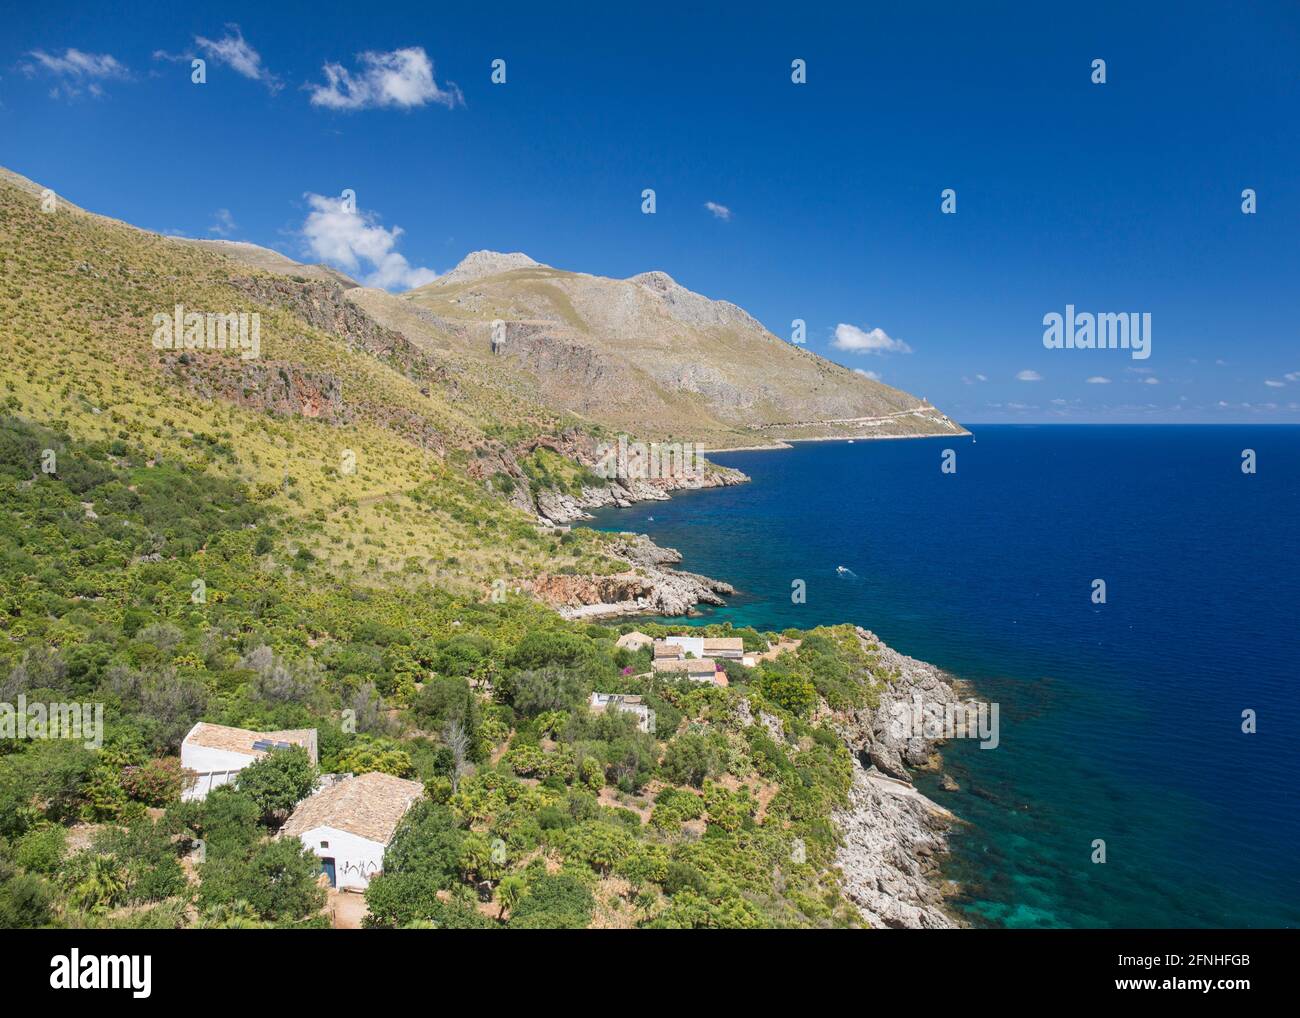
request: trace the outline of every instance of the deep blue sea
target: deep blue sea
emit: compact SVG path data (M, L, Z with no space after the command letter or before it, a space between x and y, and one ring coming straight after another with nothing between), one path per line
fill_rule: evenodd
M1029 426L973 426L973 438L799 444L791 450L713 454L715 461L745 470L752 484L676 495L671 501L601 512L594 526L643 532L685 554L683 567L733 582L740 594L702 619L775 630L839 622L861 623L903 653L929 661L972 683L979 698L1000 703L1000 747L982 751L973 740L952 740L945 749L945 764L962 789L948 794L926 776L917 783L968 822L954 838L945 871L965 889L957 904L974 924L1022 927L1300 927L1300 574L1300 426ZM1257 474L1242 473L1242 449L1257 451ZM956 450L956 474L939 471L944 448ZM1107 604L1092 604L1092 580L1107 584ZM807 583L806 604L790 601L795 578ZM1257 733L1242 733L1242 711L1256 711ZM1094 839L1106 841L1106 863L1092 862Z

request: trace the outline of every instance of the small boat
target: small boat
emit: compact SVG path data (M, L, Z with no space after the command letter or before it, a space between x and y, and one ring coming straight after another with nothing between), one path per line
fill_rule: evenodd
M836 572L840 574L849 574L851 571L846 567L840 565L836 567Z

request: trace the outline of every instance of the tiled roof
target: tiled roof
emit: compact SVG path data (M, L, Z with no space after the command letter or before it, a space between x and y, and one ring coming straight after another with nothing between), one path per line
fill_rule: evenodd
M705 658L701 659L681 659L657 660L653 662L654 671L665 672L684 672L688 674L711 675L716 671L716 664L712 659Z
M424 794L421 782L403 779L379 772L368 772L337 781L301 802L279 833L285 836L298 836L315 828L326 826L357 835L384 845L389 843L400 821L412 804Z
M743 638L705 638L703 644L706 654L711 652L728 651L743 652Z
M638 648L649 645L653 642L652 638L645 634L638 631L632 631L621 636L616 640L616 645L620 647L634 647Z
M313 764L317 763L317 729L309 729L260 732L202 722L198 722L184 738L184 743L206 748L239 753L261 758L268 750L254 748L255 742L285 743L302 746L306 749Z
M679 658L683 656L684 650L680 645L659 642L654 645L653 655L655 659L666 659Z

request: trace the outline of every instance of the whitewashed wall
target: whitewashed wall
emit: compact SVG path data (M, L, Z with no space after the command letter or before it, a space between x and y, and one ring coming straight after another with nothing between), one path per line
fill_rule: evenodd
M234 780L236 774L208 776L210 772L236 772L254 762L256 756L184 743L181 748L181 766L196 772L200 775L195 786L185 791L182 797L187 800L202 800L212 788Z
M338 888L365 890L371 877L382 871L385 846L377 842L326 826L312 829L304 833L299 837L304 846L320 858L331 857L335 859L336 879ZM328 842L328 848L321 846L321 842Z

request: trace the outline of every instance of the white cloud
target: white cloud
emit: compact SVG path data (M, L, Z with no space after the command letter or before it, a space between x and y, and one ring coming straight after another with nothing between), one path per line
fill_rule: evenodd
M214 213L214 222L209 228L209 233L214 233L221 237L226 237L235 232L238 228L229 209L221 208Z
M1160 384L1160 380L1157 378L1152 376L1148 376L1142 380L1144 384L1153 385Z
M1281 381L1271 379L1267 379L1263 382L1266 386L1274 388L1280 388L1284 387L1285 383Z
M325 108L348 111L391 106L406 108L418 107L433 102L452 108L463 103L463 97L458 87L449 82L445 90L436 83L432 62L422 47L410 47L387 52L366 51L358 55L362 68L355 76L339 63L326 63L323 68L328 84L311 86L311 104Z
M726 206L710 201L706 201L703 207L711 213L716 218L725 221L730 221L732 214L731 210Z
M883 354L887 352L898 353L912 353L911 347L903 341L891 338L879 327L866 331L850 324L840 323L836 327L832 344L835 348L856 353Z
M306 198L312 210L304 223L302 233L312 254L321 260L338 266L352 274L364 269L367 262L374 269L361 280L365 285L392 290L402 290L421 286L437 278L437 273L431 269L411 266L405 257L394 249L402 231L400 227L384 228L376 223L372 213L345 211L342 199L307 193Z
M1090 376L1086 381L1089 384L1110 384L1111 380L1106 376Z
M856 368L855 372L869 379L879 381L881 377L877 372Z
M238 24L227 24L225 36L215 40L200 36L195 36L195 42L206 58L219 64L224 64L245 78L263 83L274 92L282 87L277 78L263 65L261 56L244 38Z
M1016 378L1021 381L1030 382L1042 381L1042 376L1036 371L1030 369L1026 369L1017 373Z
M95 54L68 47L61 56L41 50L33 50L29 54L33 61L20 66L28 78L42 72L60 79L49 92L52 98L73 98L80 95L83 87L94 97L99 98L105 94L99 82L105 80L127 80L130 76L129 69L110 54Z
M1290 372L1283 375L1284 379L1290 382L1300 381L1300 372Z

